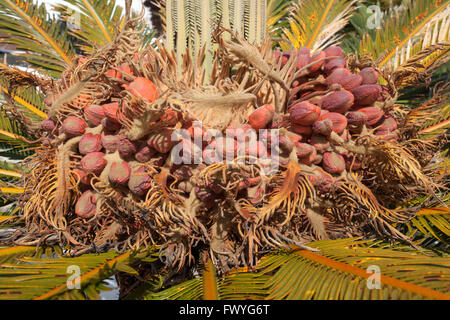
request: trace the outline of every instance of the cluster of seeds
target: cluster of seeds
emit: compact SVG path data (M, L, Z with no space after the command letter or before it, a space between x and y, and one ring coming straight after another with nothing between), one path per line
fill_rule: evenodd
M76 203L74 212L80 217L86 219L91 218L97 211L98 194L93 190L91 182L94 177L103 178L115 187L127 187L133 194L142 195L149 188L151 179L142 164L158 158L160 165L166 158L171 146L170 135L159 134L152 134L137 141L129 141L122 132L122 126L120 120L120 97L112 97L110 102L98 105L86 103L82 109L82 115L65 117L59 125L49 118L40 123L40 129L48 133L50 138L61 137L66 140L77 137L77 153L71 157L80 159L78 167L74 169L78 179L79 187L83 192ZM122 64L119 69L134 79L122 85L123 89L128 91L134 96L151 103L159 97L159 91L151 80L144 77L134 77L133 72L128 64ZM122 73L112 69L105 73L105 76L117 79L122 79ZM59 96L47 96L46 103L51 105ZM174 116L174 113L167 113L165 117Z
M406 149L398 122L391 110L392 88L379 84L379 71L372 67L354 67L338 45L310 55L309 48L273 53L270 41L258 48L237 37L235 41L225 41L218 37L219 47L209 79L195 69L187 56L181 67L162 46L138 52L137 47L123 52L132 37L125 37L114 46L106 47L93 56L80 58L77 66L64 72L52 95L48 94L49 118L40 123L43 145L29 162L36 166L24 186L31 191L25 209L29 225L46 225L48 232L62 231L61 238L79 248L108 243L115 246L118 242L124 248L137 247L151 243L160 245L167 263L181 265L199 257L202 249L208 251L217 266L254 264L257 251L270 247L280 248L286 242L297 245L310 240L362 235L369 231L368 224L378 232L382 229L388 235L407 239L386 222L406 221L409 217L383 207L372 190L374 184L389 177L392 186L407 184L418 186L417 190L426 190L429 182L414 154ZM396 188L400 194L407 194L406 189Z
M294 56L296 63L295 71L299 73L292 83L289 94L289 101L287 113L275 113L274 107L270 105L262 106L250 115L248 123L254 130L286 128L288 130L281 133L279 143L281 159L288 156L295 149L299 162L305 165L319 166L310 178L313 185L323 191L329 191L333 184L333 177L339 177L346 171L357 171L361 169L361 162L356 155L346 149L338 147L333 141L339 141L350 142L355 139L363 132L371 132L379 139L384 141L397 140L397 121L383 110L384 102L388 96L387 87L378 84L378 72L372 67L363 68L353 75L347 67L347 61L342 50L339 46L331 46L310 56L310 50L305 47L295 51L275 52L275 57L282 67Z

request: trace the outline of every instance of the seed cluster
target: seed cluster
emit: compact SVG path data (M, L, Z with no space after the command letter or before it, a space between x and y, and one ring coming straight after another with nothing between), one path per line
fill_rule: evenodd
M362 131L366 132L370 131L381 140L386 141L391 140L396 141L398 137L397 130L397 121L383 110L387 87L377 84L379 75L377 71L371 67L363 68L353 75L347 67L347 62L342 49L338 46L331 46L326 49L316 53L311 56L308 48L304 47L294 51L276 52L276 57L283 67L291 57L296 58L297 63L295 71L299 72L299 76L292 82L289 95L288 113L280 115L274 121L274 114L269 112L263 113L264 109L258 110L250 117L249 122L255 128L286 128L290 131L280 139L280 148L286 155L295 149L299 162L306 165L316 165L322 167L326 173L338 178L345 170L352 171L357 171L361 169L360 155L355 154L344 148L336 147L336 140L350 143L360 135ZM313 185L325 191L329 191L331 177L320 169L316 169L316 173L310 177ZM263 119L260 124L254 120L254 126L251 121L253 117Z
M379 84L379 72L374 68L349 66L349 59L337 45L311 55L308 48L282 52L272 52L270 41L259 49L236 37L235 41L220 41L209 84L195 72L189 60L180 67L163 47L126 55L119 52L123 45L99 58L81 58L75 70L64 71L57 94L47 96L46 101L50 108L49 118L39 124L44 140L43 148L32 159L35 166L25 186L34 193L24 209L30 222L53 230L64 230L63 238L76 246L120 245L124 248L137 247L151 243L160 245L167 264L180 266L199 257L201 251L208 251L217 267L253 265L259 250L283 247L287 243L301 246L305 241L353 236L380 231L393 237L407 239L386 222L406 221L409 217L381 206L373 190L379 190L378 182L390 179L390 186L405 196L410 191L396 186L412 185L418 190L425 190L429 181L420 164L405 147L398 120L386 105L391 97L389 87ZM79 79L93 74L96 78L85 83ZM112 64L106 60L115 54L119 62ZM279 162L275 170L270 171L275 161ZM221 135L211 135L213 129Z

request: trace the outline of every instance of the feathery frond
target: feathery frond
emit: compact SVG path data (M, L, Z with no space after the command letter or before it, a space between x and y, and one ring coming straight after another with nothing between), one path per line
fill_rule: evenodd
M341 37L337 33L346 25L351 14L354 9L355 0L334 0L330 1L320 0L304 0L293 5L293 9L289 18L290 23L289 28L284 28L284 41L281 42L282 49L287 50L292 46L296 48L303 46L309 47L313 53L339 41Z
M58 76L66 67L71 66L73 62L74 52L73 47L67 37L67 30L62 29L57 22L55 17L51 17L47 11L44 4L39 5L35 0L5 0L0 3L0 34L5 34L9 37L2 38L0 42L16 45L18 50L23 50L27 52L24 55L29 63L41 71L53 76Z
M445 207L436 207L434 208L429 208L420 210L414 218L409 222L407 224L408 230L409 228L408 236L413 236L417 230L427 237L431 237L445 244L450 245L450 209Z
M449 299L450 285L449 263L447 255L430 257L431 253L421 254L402 247L390 247L381 242L350 238L338 240L324 240L311 243L312 247L319 249L319 253L293 248L293 251L284 251L270 254L262 258L253 272L243 268L223 275L217 280L220 299L264 299L273 300L286 299L290 300L305 299L381 299ZM147 297L161 299L198 299L202 297L202 284L205 280L204 277L198 277Z
M137 259L145 257L151 249L135 252L128 251L119 255L115 251L111 251L100 254L86 254L82 256L73 258L67 257L60 257L56 259L48 257L39 259L35 258L25 257L18 260L19 264L5 263L0 264L0 295L1 299L34 299L38 300L49 299L67 299L74 295L78 298L87 295L84 291L88 288L93 289L93 285L99 284L103 280L109 277L125 266ZM79 283L80 289L69 290L68 283L75 286L77 283L69 277L74 273L74 266L78 267L80 271ZM21 251L26 251L29 247L24 247ZM31 250L36 250L33 246ZM5 255L9 252L5 251ZM94 297L97 295L90 295Z
M371 37L368 33L362 40L359 47L359 55L367 54L377 61L380 68L387 67L394 71L406 62L417 53L433 45L441 43L445 43L449 41L450 12L450 5L449 1L422 0L418 1L411 1L406 10L399 14L393 14L376 32L375 37ZM432 64L440 55L435 53L433 57L430 54L425 56L421 59L425 66Z
M445 129L449 127L450 111L450 106L448 102L450 97L449 86L448 84L441 84L433 89L433 97L416 108L412 109L406 116L406 124L418 129L419 133L423 134L434 135L445 132Z
M267 31L272 38L280 36L283 27L287 27L289 25L286 18L289 12L290 7L292 4L293 0L268 0L267 7L267 21L266 23Z

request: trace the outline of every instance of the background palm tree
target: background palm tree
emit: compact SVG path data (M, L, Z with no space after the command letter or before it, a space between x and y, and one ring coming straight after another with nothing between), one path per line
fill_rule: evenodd
M319 249L317 253L294 248L290 251L270 252L262 258L252 272L242 269L218 276L210 262L181 273L165 268L158 258L158 247L120 253L114 251L63 258L66 248L25 246L0 247L0 297L14 299L98 299L99 292L105 289L103 281L112 275L117 275L121 283L121 297L131 299L344 299L414 299L418 298L449 299L450 285L449 259L450 211L447 207L450 199L445 189L440 194L423 196L404 203L402 208L423 208L412 220L396 227L411 237L414 243L422 248L421 252L399 243L387 243L381 240L357 239L325 240L313 242L309 246ZM347 53L372 57L379 66L388 68L394 76L409 71L411 75L407 80L397 81L396 86L401 89L399 102L414 109L407 119L412 126L416 126L425 139L447 132L449 127L448 70L450 1L395 1L395 9L383 1L381 29L369 29L366 24L370 16L366 8L374 1L326 0L284 1L280 0L253 1L266 8L265 15L249 15L248 1L210 1L203 15L193 14L193 9L205 1L178 1L178 7L171 6L175 1L160 1L161 25L168 40L168 46L179 54L187 47L194 57L208 38L199 36L209 27L208 18L217 17L226 26L240 29L249 40L258 43L265 29L255 27L265 21L265 27L273 38L273 46L286 49L308 45L314 52L339 41ZM49 77L60 78L62 71L73 65L77 54L87 55L110 42L123 26L125 12L111 0L67 0L81 15L79 30L56 24L57 18L49 15L44 5L38 6L36 0L5 0L0 3L0 35L10 35L0 41L16 45L30 66ZM19 162L32 153L33 140L37 139L31 127L47 116L43 90L37 88L32 74L0 64L0 88L2 92L0 122L0 156L11 159L0 164L1 203L4 209L0 216L0 242L13 232L22 214L16 198L23 192L20 179L25 170ZM81 290L68 290L66 284L67 266L76 264L81 267ZM371 274L365 270L374 263L382 270L382 290L368 290L366 280ZM142 46L151 45L156 32L143 23L144 36ZM444 174L449 164L448 145L441 150L446 161L440 165ZM63 19L72 13L65 4L56 8ZM233 23L245 16L240 27ZM152 22L160 24L154 15Z

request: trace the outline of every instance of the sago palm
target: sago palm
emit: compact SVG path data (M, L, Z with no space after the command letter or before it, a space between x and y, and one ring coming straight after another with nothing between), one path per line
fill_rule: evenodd
M0 172L3 212L0 221L0 297L10 299L97 299L106 278L116 274L121 283L121 298L135 299L450 299L448 242L450 233L446 133L449 125L448 80L444 78L448 67L450 6L449 1L403 1L394 8L385 6L379 29L368 29L368 2L343 0L321 1L226 1L169 0L156 3L164 29L159 39L139 14L130 13L130 1L124 10L108 0L67 0L76 10L80 28L64 29L34 0L3 0L0 4L0 34L2 42L15 44L36 72L26 72L4 64L0 65L0 84L3 95L0 133L3 161ZM178 164L173 156L181 144L183 159L209 158L205 142L194 138L209 132L222 133L226 131L239 134L232 141L230 162ZM256 129L270 129L266 142L247 146L239 136ZM80 266L80 289L70 289L66 282L68 266ZM375 269L381 271L379 288L372 289L367 282ZM62 4L56 8L63 18L75 13ZM215 151L229 148L217 134ZM234 158L234 143L245 145L240 156Z

